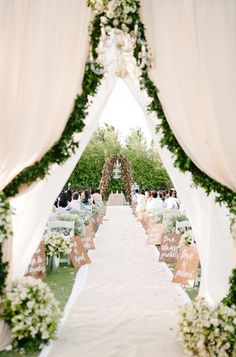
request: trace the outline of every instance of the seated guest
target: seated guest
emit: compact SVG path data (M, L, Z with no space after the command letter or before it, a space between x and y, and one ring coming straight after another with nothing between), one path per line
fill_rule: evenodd
M92 209L92 204L90 198L90 192L88 190L84 190L81 195L80 208L82 210L87 210L91 211Z
M62 213L66 212L68 203L67 198L67 194L66 192L62 192L59 197L58 207L57 209L57 213Z
M163 211L163 205L164 205L163 201L160 196L158 192L156 191L152 191L152 201L151 199L148 203L147 201L146 208L147 212L152 216L154 216Z
M132 204L135 205L137 204L138 196L139 192L138 189L135 189L135 191L132 196Z
M92 200L93 198L94 204L96 204L101 205L102 201L102 197L100 193L100 190L98 189L96 189L94 194L93 195Z
M69 189L66 191L67 197L67 201L70 202L71 202L72 198L72 191L73 190Z
M66 209L71 210L80 210L80 205L79 196L78 192L74 192L72 195L72 199L70 203L69 201L68 208Z
M145 211L146 207L146 205L145 200L146 202L145 190L143 189L142 188L138 196L137 200L136 213L140 213Z
M164 207L168 210L166 211L178 211L180 207L180 203L177 197L177 192L175 190L171 190L170 193L170 197L167 198L164 203Z

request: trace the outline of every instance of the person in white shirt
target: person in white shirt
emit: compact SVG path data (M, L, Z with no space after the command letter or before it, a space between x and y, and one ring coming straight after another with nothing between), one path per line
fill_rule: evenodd
M137 200L136 214L137 213L144 212L146 209L146 202L145 191L146 190L142 189L139 194Z
M152 216L154 216L158 214L163 211L163 205L164 205L163 201L160 196L158 192L156 191L152 191L152 201L151 199L148 203L147 201L146 208L147 212Z
M171 193L170 191L170 197L165 200L165 207L167 210L168 211L178 211L180 207L180 203L177 197L177 194L175 190L174 189Z
M69 202L67 209L70 210L80 210L80 205L79 196L78 192L74 192L72 195L72 199L71 202Z
M132 204L135 205L137 204L138 198L139 193L137 192L139 192L137 188L132 196Z
M102 197L100 193L100 190L98 189L97 188L95 192L92 196L92 202L93 200L94 204L101 205L102 203Z

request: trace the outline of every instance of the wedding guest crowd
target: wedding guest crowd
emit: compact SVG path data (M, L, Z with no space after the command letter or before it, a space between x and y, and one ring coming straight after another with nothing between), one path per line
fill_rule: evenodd
M75 210L86 210L91 211L94 204L98 205L102 203L102 198L99 189L88 189L80 191L81 190L73 190L69 189L65 191L62 191L56 200L53 207L53 214L59 214L64 213Z
M132 205L136 207L136 213L146 212L150 215L153 216L164 211L178 211L183 212L183 206L177 196L177 191L173 188L169 190L163 189L143 189L139 190L134 188L131 193L132 197Z

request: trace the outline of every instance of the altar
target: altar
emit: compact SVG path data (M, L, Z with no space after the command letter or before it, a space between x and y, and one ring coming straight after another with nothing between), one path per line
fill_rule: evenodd
M110 206L118 206L127 205L127 203L123 192L119 193L120 192L113 193L113 192L109 195L108 204Z

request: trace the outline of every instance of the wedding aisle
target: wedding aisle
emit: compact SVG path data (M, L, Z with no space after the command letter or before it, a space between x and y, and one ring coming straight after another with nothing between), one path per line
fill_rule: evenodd
M104 222L97 235L96 248L92 255L92 263L89 267L87 280L84 289L75 302L59 335L58 340L54 342L48 354L51 357L69 356L98 357L177 357L181 357L185 354L178 345L176 336L177 316L178 305L183 304L183 299L174 285L170 282L171 278L166 271L163 263L159 263L154 248L146 245L146 237L143 229L132 214L130 207L126 206L113 206L108 208Z

